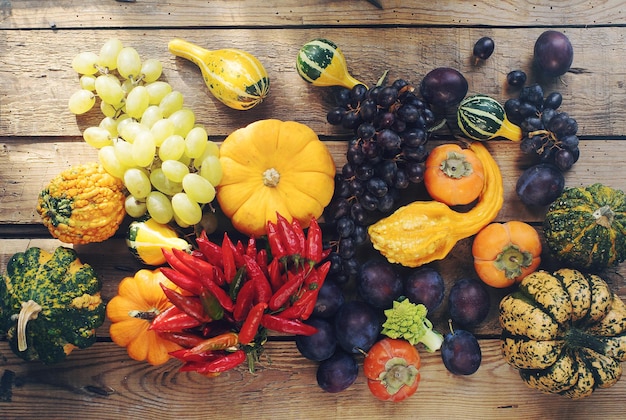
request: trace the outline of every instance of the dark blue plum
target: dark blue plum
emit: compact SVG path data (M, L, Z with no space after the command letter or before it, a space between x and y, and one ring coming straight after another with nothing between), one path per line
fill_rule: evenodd
M480 366L482 358L481 350L478 342L475 336L471 333L465 330L456 330L453 332L449 333L444 336L444 340L441 347L441 354L442 360L447 370L456 375L470 375L476 372Z
M335 333L339 346L347 352L359 355L362 351L367 352L377 340L382 329L382 317L376 312L374 308L365 302L357 301L347 301L339 309L335 316Z
M355 382L358 376L358 365L356 359L352 355L340 350L339 350L331 357L321 362L318 367L316 376L318 384L324 391L331 393L338 393L348 388Z
M318 332L309 336L298 335L294 338L298 350L307 359L320 362L329 358L335 353L337 342L333 324L327 320L320 318L311 318L304 323L316 327Z
M444 281L440 273L434 269L429 267L423 267L415 270L412 270L406 278L404 284L404 295L408 298L410 302L417 304L421 303L425 305L429 312L436 310L440 305L444 299L445 289Z
M317 300L312 315L315 316L325 318L329 318L333 317L341 306L345 301L345 297L342 290L334 279L329 277L324 282L320 290L319 289Z
M361 266L357 278L358 291L363 300L373 306L378 308L387 309L391 307L394 300L398 299L403 293L403 285L402 280L394 268L389 262L382 260L370 260Z

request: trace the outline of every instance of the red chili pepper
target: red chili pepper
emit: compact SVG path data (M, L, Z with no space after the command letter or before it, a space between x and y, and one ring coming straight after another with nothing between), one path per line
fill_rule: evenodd
M238 269L236 274L234 278L231 282L229 286L229 290L228 292L230 297L234 302L238 294L246 279L245 272L246 274L245 267L243 267Z
M256 287L254 281L249 280L243 284L238 293L235 301L235 305L233 311L233 317L235 321L239 322L245 320L249 312L253 305L255 299L256 293Z
M302 335L309 336L314 334L317 332L317 328L307 324L305 324L296 319L290 319L281 317L276 315L264 314L261 321L261 325L268 329L279 332L290 334Z
M255 258L259 266L263 271L266 275L269 275L268 270L268 257L267 250L265 249L260 249L257 254Z
M274 259L280 259L286 256L287 252L284 244L283 244L276 225L268 220L266 229L271 252Z
M197 277L191 277L181 272L171 268L167 267L161 267L160 269L161 273L173 283L182 289L194 295L199 295L201 291L202 287L201 283Z
M260 302L251 308L239 332L239 340L240 344L246 345L253 341L258 331L261 321L264 312L268 305L264 302Z
M303 312L299 315L301 320L305 320L309 319L313 312L316 304L319 293L319 288L312 290L307 290L300 300L302 301L301 304L304 308Z
M227 283L231 282L235 275L237 270L235 262L235 250L233 245L230 239L225 232L224 236L221 249L222 249L223 259L223 270L225 278Z
M187 265L175 255L173 251L166 248L162 248L162 252L166 260L170 267L192 278L197 277L197 272L192 268Z
M176 258L177 258L183 263L195 271L199 275L208 272L212 272L214 265L202 259L196 257L180 249L172 248L172 252Z
M304 250L300 248L300 244L296 235L289 221L283 216L277 213L277 230L282 241L286 249L288 255L296 256L301 254Z
M257 254L256 241L255 237L251 237L248 239L248 243L245 252L245 254L253 258L255 258Z
M310 289L314 288L318 289L321 288L326 278L331 266L331 261L326 261L326 262L317 267L312 270L305 280L305 285Z
M203 341L192 348L187 350L187 355L193 354L197 355L205 352L219 350L223 350L235 346L239 343L238 338L238 334L233 332L227 332L211 338L205 339Z
M207 236L205 231L202 231L200 237L196 238L196 242L200 250L205 257L207 261L216 266L222 268L223 266L223 259L222 250L220 246L216 244L209 240Z
M279 317L293 319L297 319L304 320L309 318L313 310L319 293L317 290L305 290L299 298L290 306L277 314ZM305 318L305 316L309 311L310 308L310 313Z
M192 251L191 249L190 255L203 260L203 261L208 262L205 256L200 250L194 249Z
M227 284L225 276L221 268L216 266L214 266L214 279L217 284L221 286Z
M256 302L264 302L268 303L272 295L272 291L271 286L267 278L263 272L260 268L255 259L244 256L246 267L247 273L250 280L254 282L256 289Z
M232 300L226 291L216 284L213 280L209 275L204 275L200 277L202 284L206 289L209 292L217 299L219 303L226 311L231 312L233 311L234 305Z
M160 337L179 345L185 349L194 347L204 340L203 338L195 334L188 333L184 332L169 332L159 331L157 332Z
M271 287L273 292L275 292L284 284L284 280L281 271L281 262L277 259L273 259L268 266L268 275Z
M203 364L211 361L216 360L224 356L227 353L223 351L208 351L203 353L197 354L188 354L188 349L184 348L182 349L170 352L169 355L186 363L180 368L180 371L194 371Z
M211 293L207 290L203 288L199 296L200 301L203 307L205 312L208 316L214 320L221 320L224 316L224 309L217 298Z
M204 308L199 298L194 296L185 296L173 290L162 284L160 285L164 293L171 303L185 313L201 322L210 322L211 318L205 313Z
M275 311L287 304L289 300L293 297L304 282L305 272L300 270L294 274L287 272L288 281L283 284L272 296L269 302L269 306L270 310Z
M306 243L306 249L305 258L313 261L316 263L320 262L322 259L323 244L322 237L322 232L320 227L316 219L312 218L308 229Z
M155 317L150 324L149 330L154 330L160 332L179 332L189 328L194 328L203 324L195 318L192 317L175 306L171 306Z
M246 255L246 249L242 242L239 239L235 245L236 254L238 254L240 258L239 258L241 262L242 258L242 257L245 253ZM237 256L236 259L237 261Z
M220 358L216 360L207 363L195 370L199 373L204 374L209 374L220 373L234 368L240 365L245 361L247 357L245 351L239 349Z

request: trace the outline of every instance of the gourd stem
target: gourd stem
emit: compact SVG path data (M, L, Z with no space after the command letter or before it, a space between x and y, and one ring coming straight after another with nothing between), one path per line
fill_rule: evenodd
M492 138L498 137L502 137L508 139L512 141L521 141L523 136L522 131L520 127L512 123L505 117L500 128L495 134Z
M18 350L22 352L27 350L26 328L28 321L36 319L38 317L38 313L42 311L43 307L31 299L26 302L22 302L20 312L18 317L17 326L17 338Z
M262 179L263 177L263 183L265 186L272 187L276 187L280 181L280 173L274 168L269 168L263 172Z

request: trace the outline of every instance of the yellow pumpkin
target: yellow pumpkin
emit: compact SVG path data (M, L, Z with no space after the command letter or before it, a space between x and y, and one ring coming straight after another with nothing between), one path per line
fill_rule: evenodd
M223 177L217 189L217 198L220 206L225 215L230 218L235 228L242 233L256 237L265 236L267 221L276 222L276 214L279 213L290 221L296 218L304 228L308 226L312 217L319 218L332 197L334 189L335 164L328 149L311 128L299 122L268 119L255 122L230 134L223 143L220 149L220 161L223 171Z

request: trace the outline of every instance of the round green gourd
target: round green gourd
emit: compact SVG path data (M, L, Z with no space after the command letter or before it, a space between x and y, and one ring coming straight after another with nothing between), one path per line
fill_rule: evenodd
M597 183L589 186L570 188L566 189L549 207L544 220L544 232L547 245L553 254L562 261L572 266L584 269L600 269L614 266L626 259L626 194L622 191Z
M457 112L457 119L458 125L462 132L469 138L480 141L484 141L498 137L502 137L514 141L520 141L522 138L522 132L520 127L510 122L506 116L504 108L494 99L486 95L474 95L465 98L459 105Z
M81 263L73 249L62 247L57 247L52 254L36 247L32 247L24 252L17 253L10 258L0 288L0 328L6 333L11 349L24 360L41 361L47 364L62 361L74 348L85 348L91 346L96 340L95 330L103 324L105 316L105 305L100 295L101 283L91 266Z
M348 71L345 57L336 44L326 39L319 38L311 41L303 45L299 51L296 61L296 67L299 74L304 80L316 86L342 86L350 89L361 82L351 76Z

